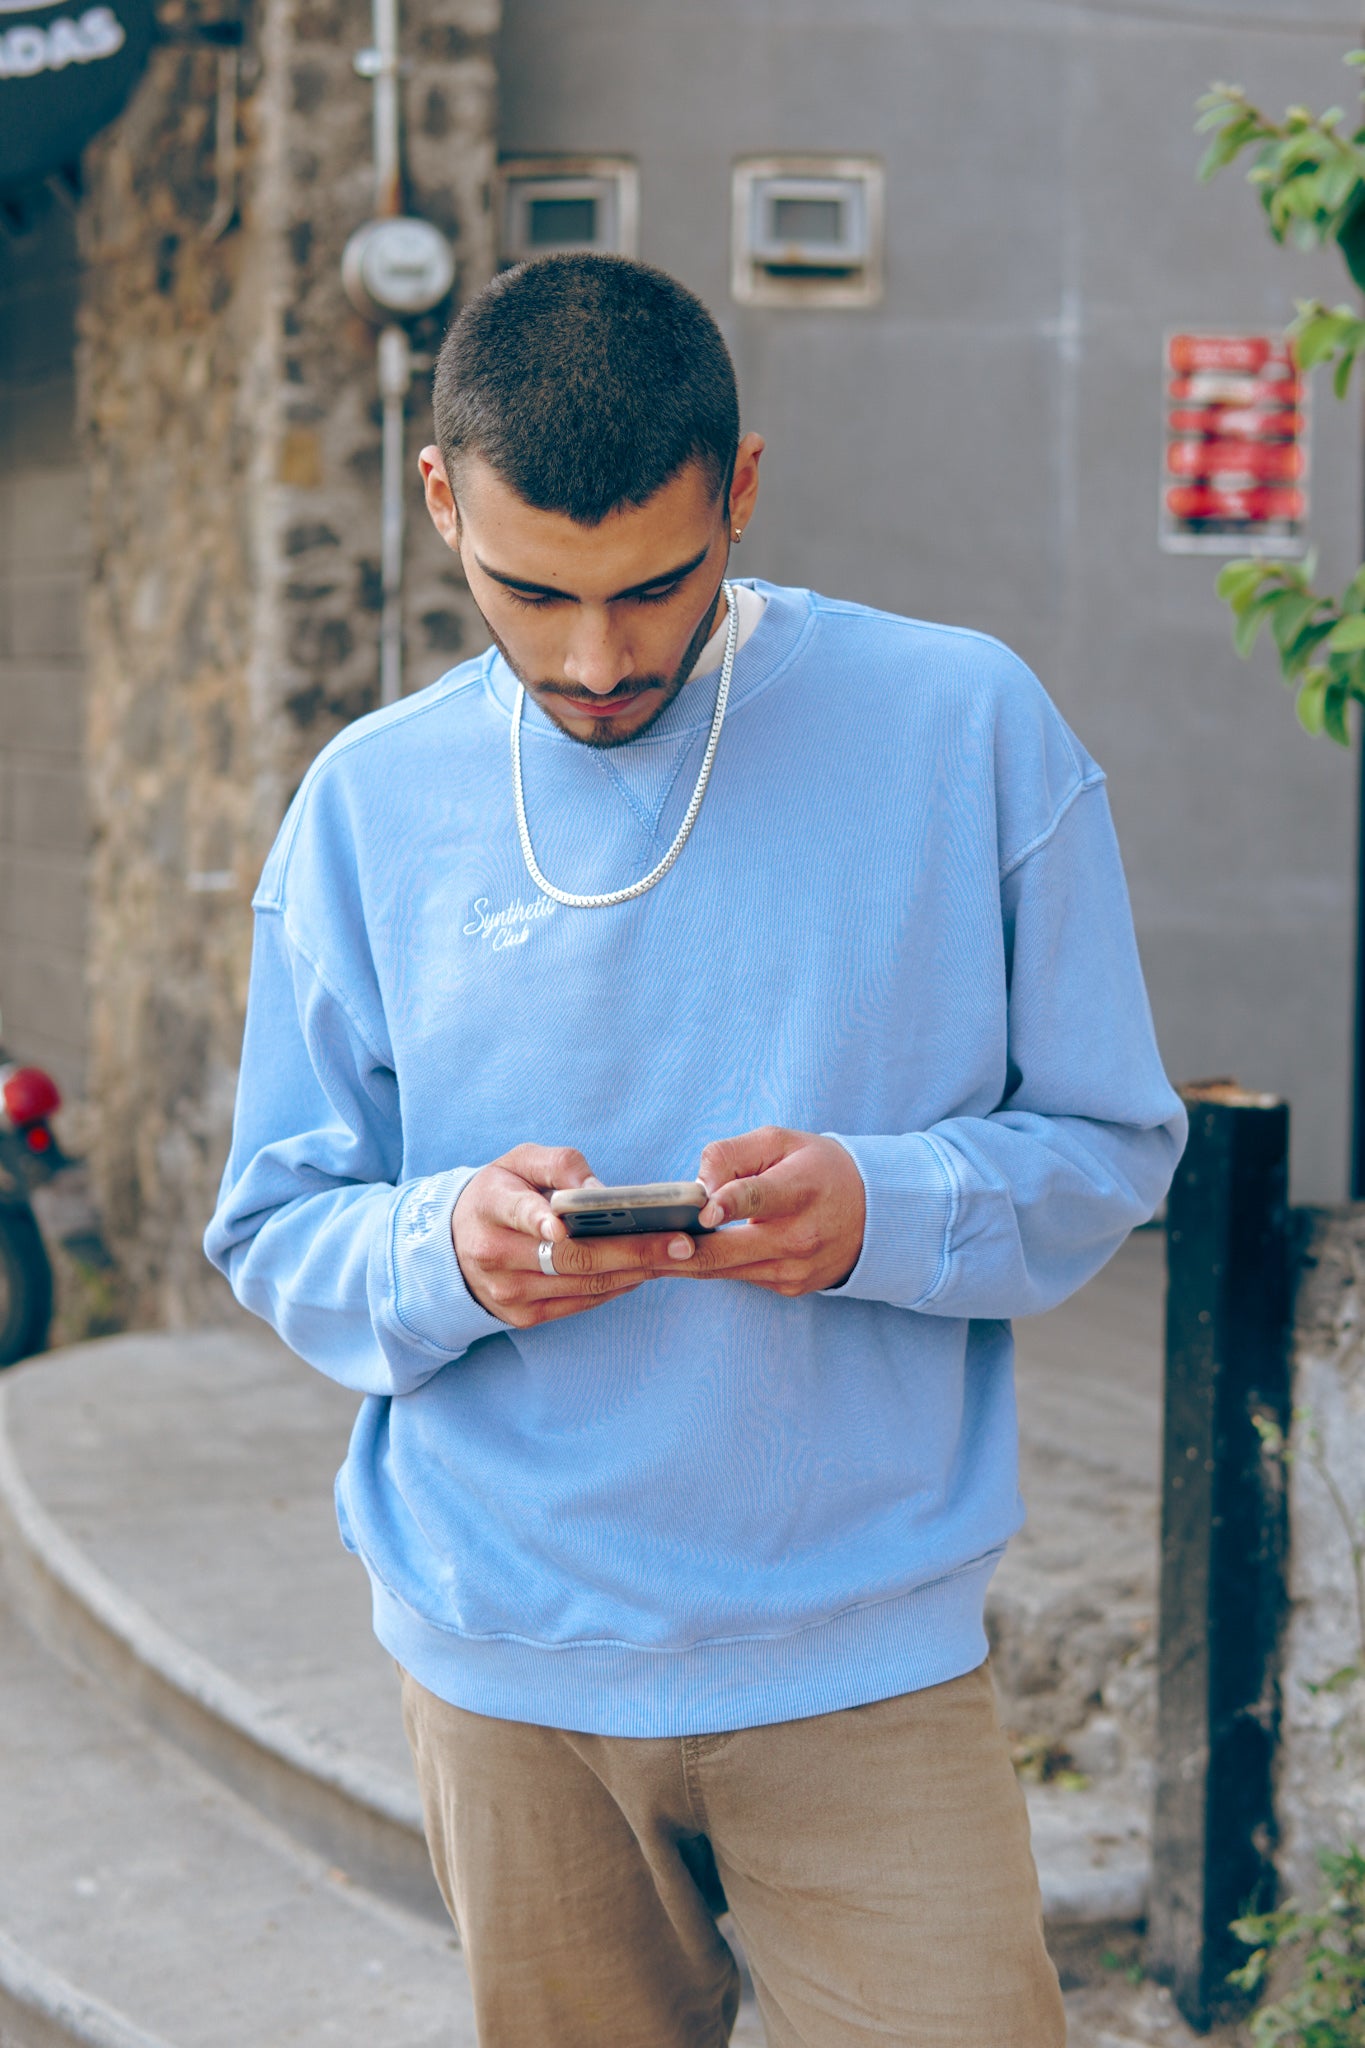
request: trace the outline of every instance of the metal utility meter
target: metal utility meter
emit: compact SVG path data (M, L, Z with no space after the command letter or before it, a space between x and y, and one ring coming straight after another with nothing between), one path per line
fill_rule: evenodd
M352 304L368 319L380 324L429 312L449 294L455 278L455 258L449 241L432 223L416 217L394 216L375 219L358 228L346 243L342 264L343 285Z

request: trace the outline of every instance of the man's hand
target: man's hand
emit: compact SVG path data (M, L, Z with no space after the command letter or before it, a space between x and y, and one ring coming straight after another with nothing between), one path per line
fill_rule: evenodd
M697 1171L711 1198L700 1219L708 1228L742 1220L743 1226L698 1241L695 1258L673 1269L684 1277L739 1279L786 1296L799 1296L840 1284L852 1272L861 1252L867 1204L861 1175L851 1155L835 1140L796 1131L770 1127L706 1146Z
M584 1311L635 1288L652 1275L678 1270L693 1257L694 1240L677 1232L602 1239L570 1239L564 1222L552 1214L547 1197L553 1189L601 1185L578 1150L523 1144L480 1170L467 1184L455 1205L451 1226L455 1251L469 1293L489 1312L515 1328L525 1328ZM542 1272L537 1251L542 1243L554 1245L555 1278Z

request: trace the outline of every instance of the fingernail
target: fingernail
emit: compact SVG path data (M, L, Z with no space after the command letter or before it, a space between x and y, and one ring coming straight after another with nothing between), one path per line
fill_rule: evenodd
M709 1204L699 1213L699 1220L704 1227L711 1228L717 1227L723 1220L723 1210L715 1204Z
M540 1236L543 1241L553 1241L554 1233L554 1227L552 1219L548 1217L542 1220L540 1227Z
M584 1186L595 1187L601 1187L605 1185L596 1175L589 1174L583 1183Z
M670 1258L681 1261L689 1259L693 1256L695 1247L690 1236L683 1236L671 1240L668 1246L668 1253Z

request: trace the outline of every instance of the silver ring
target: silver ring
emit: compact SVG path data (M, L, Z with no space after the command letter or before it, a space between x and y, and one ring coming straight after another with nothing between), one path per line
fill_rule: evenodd
M554 1243L542 1241L537 1248L538 1261L542 1272L547 1277L558 1277L554 1262Z

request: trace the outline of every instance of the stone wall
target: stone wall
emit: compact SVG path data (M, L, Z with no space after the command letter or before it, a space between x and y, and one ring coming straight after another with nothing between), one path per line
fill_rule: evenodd
M255 716L271 737L263 816L273 822L321 743L377 701L379 607L379 421L372 328L352 311L341 289L341 255L349 233L374 213L370 87L354 75L353 56L370 41L366 0L275 0L278 52L270 57L288 83L278 150L267 171L281 255L277 450L264 506L273 600L257 678ZM494 161L495 73L492 50L498 0L424 0L403 10L407 205L451 236L458 256L457 295L478 287L494 267L490 186ZM485 646L455 558L439 542L424 511L414 457L430 434L428 377L420 374L410 405L405 610L406 688L421 688L469 651ZM435 351L444 321L443 311L411 329L418 356Z
M85 586L88 570L85 494L76 445L73 349L79 278L74 223L68 209L53 200L38 210L26 232L0 238L0 995L4 1042L15 1057L48 1066L68 1099L80 1097L85 1067L85 899L87 832L83 750Z
M1295 1419L1289 1449L1290 1603L1281 1676L1282 1714L1277 1799L1281 1833L1280 1868L1285 1888L1307 1903L1317 1894L1316 1850L1365 1843L1365 1625L1352 1546L1365 1544L1365 1205L1318 1213L1312 1218L1297 1309L1294 1372Z
M192 1224L210 1199L234 1056L235 1015L249 944L243 902L256 827L252 773L258 745L247 689L262 586L250 491L269 443L272 375L266 311L271 289L268 240L254 214L263 97L259 77L241 102L243 224L210 243L202 235L214 205L216 55L210 49L161 48L127 115L91 152L83 221L82 406L94 550L89 602L88 751L92 823L90 1032L93 1168L107 1234L127 1272L127 1313L138 1322L183 1316L200 1296Z
M81 389L92 533L88 745L92 829L90 1033L93 1179L106 1233L121 1263L131 1321L180 1323L223 1314L228 1299L199 1253L228 1139L249 959L251 890L284 808L312 756L342 725L377 702L379 436L372 334L342 299L338 268L346 235L370 214L370 87L353 73L352 55L369 41L368 11L356 0L263 0L240 60L235 211L226 233L207 236L221 192L215 120L220 54L192 41L160 49L129 111L90 153L82 226ZM490 273L495 71L489 50L496 0L423 0L403 21L413 204L455 236L463 291ZM472 612L453 558L422 530L415 488L406 608L409 688L437 676L473 638ZM414 400L413 454L425 431L420 388Z

